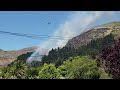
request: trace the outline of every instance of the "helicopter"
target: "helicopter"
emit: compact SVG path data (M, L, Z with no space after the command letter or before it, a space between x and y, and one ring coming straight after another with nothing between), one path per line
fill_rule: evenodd
M48 22L48 24L51 24L51 22Z

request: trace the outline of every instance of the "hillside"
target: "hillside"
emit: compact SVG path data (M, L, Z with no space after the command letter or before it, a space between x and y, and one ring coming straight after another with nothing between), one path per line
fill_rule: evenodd
M111 22L106 24L105 24L93 27L93 28L75 37L68 41L68 43L64 46L67 47L75 47L73 48L77 49L83 45L85 45L91 42L91 40L95 40L99 38L102 38L110 34L111 33L115 35L115 39L116 37L120 37L119 34L120 36L120 30L118 29L120 29L119 25L120 27L120 22ZM30 52L36 51L34 50L38 47L28 47L30 48L26 48L16 51L5 51L1 49L0 50L0 66L5 66L9 64L16 59L17 59L17 57L23 54L27 54L25 53ZM69 53L74 53L73 52L73 50L69 50L69 52L68 54L68 50L67 48L63 48L59 50L60 51L58 52L62 54L57 55L57 51L56 50L50 51L48 56L49 58L44 57L43 60L44 61L49 60L47 59L52 60L58 60L58 56L60 58L61 56L62 60L65 59L65 56L63 55L66 55L66 59L69 57ZM76 52L75 50L74 54ZM53 54L54 52L54 56Z
M118 79L120 78L120 38L119 37L120 32L119 28L120 22L111 22L111 23L100 25L91 29L68 41L68 42L65 47L61 48L55 48L48 52L48 55L43 56L41 61L34 61L30 63L26 63L25 60L30 56L27 56L27 52L35 51L36 47L25 48L17 51L5 51L1 49L0 50L1 56L3 55L2 59L1 60L1 66L3 66L8 65L8 66L4 68L0 68L0 78L13 79ZM115 38L119 38L119 39L115 40ZM20 56L18 60L18 58L19 54ZM70 48L73 47L75 48Z
M38 48L34 46L34 47L25 48L20 50L14 51L16 50L12 51L5 51L1 49L0 50L0 66L5 66L9 64L16 59L17 59L18 56L24 54L26 54L28 52L32 52L36 50Z
M94 27L91 29L75 37L68 41L68 43L64 46L69 47L74 47L76 49L83 45L86 45L88 43L92 40L94 40L98 38L101 38L106 37L104 36L111 34L109 33L113 33L115 36L115 38L120 36L120 22L111 22L106 24L105 24Z

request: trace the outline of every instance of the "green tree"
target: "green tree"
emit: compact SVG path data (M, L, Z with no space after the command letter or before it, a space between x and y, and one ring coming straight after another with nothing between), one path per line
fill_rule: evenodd
M96 61L88 58L89 57L73 57L75 58L71 58L65 61L64 61L63 65L59 66L60 72L65 79L99 79L101 77L101 73L100 73L99 69L96 64Z
M27 76L25 77L28 79L37 79L37 77L39 74L40 69L41 67L37 68L29 68L26 72Z
M43 65L43 63L39 61L32 61L30 64L30 66L35 68L39 67Z
M31 56L30 55L34 52L28 52L25 54L23 54L17 57L17 60L21 60L25 62L27 61L25 60L29 59L27 58Z
M59 72L59 69L56 69L55 65L53 64L44 64L44 65L41 69L39 73L38 79L60 79L61 76Z

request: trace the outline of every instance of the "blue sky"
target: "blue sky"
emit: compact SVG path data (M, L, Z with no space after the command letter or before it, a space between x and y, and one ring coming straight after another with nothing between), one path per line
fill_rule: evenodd
M120 13L118 12L113 12L107 13L107 11L102 13L102 14L98 12L96 13L84 11L85 12L78 12L80 13L73 11L0 11L0 31L4 31L20 33L32 34L43 35L51 35L55 36L55 34L57 35L68 36L72 36L72 37L79 34L87 27L92 27L101 24L113 21L119 21L120 19ZM35 46L38 45L45 46L44 43L46 43L52 42L48 39L43 39L37 40L29 38L16 36L12 36L3 34L0 34L0 49L7 50L18 50L27 47ZM62 31L67 32L68 35L62 34L60 33L64 32ZM61 42L60 40L58 44L59 44L58 47L61 43ZM51 22L51 24L48 24L48 22ZM51 43L51 47L52 45L54 43ZM67 43L66 42L62 42L63 43ZM47 44L48 46L50 45L48 44ZM96 15L95 17L93 16ZM67 27L67 31L66 29ZM58 42L57 40L56 42ZM72 31L69 31L70 30ZM47 42L48 41L50 42Z
M63 11L60 12L56 11L55 12L49 11L50 12L42 11L8 11L10 12L6 11L0 11L0 30L3 31L13 32L20 33L32 34L43 35L50 35L55 31L59 24L64 22L64 21L71 12L67 12ZM0 34L0 39L1 45L0 43L0 48L4 50L16 50L26 47L34 46L40 44L40 42L44 42L42 41L47 39L45 39L37 40L29 38L16 36L12 36L3 34ZM48 24L48 22L51 22L51 24Z

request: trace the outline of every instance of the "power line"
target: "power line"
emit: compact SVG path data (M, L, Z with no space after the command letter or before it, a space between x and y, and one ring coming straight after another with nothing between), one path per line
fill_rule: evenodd
M19 33L8 32L4 31L0 31L0 34L5 34L19 36L26 37L34 39L39 39L44 38L55 39L68 40L72 38L73 37L66 37L56 36L42 35L29 34Z

